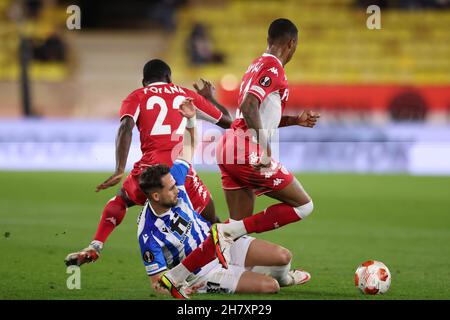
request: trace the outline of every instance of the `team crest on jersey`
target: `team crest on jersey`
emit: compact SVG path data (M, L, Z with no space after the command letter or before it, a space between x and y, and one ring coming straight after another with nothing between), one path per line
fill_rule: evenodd
M147 250L147 251L144 252L143 256L143 260L148 263L150 263L154 260L154 256L151 252Z
M270 86L272 81L270 77L269 76L266 76L262 77L259 81L259 83L261 86L268 87Z

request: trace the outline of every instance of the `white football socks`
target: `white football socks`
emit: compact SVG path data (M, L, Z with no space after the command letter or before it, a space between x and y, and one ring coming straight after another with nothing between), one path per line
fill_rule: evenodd
M191 273L182 263L180 263L175 267L173 268L165 274L169 277L169 279L176 285L174 286L179 286L188 278Z
M103 242L97 240L93 240L90 244L90 247L92 247L98 252L96 253L100 253L100 252L103 248Z
M288 273L289 273L291 265L291 263L288 264L283 266L256 266L252 268L252 271L255 272L265 274L271 276L278 281L278 282L281 287L288 286L292 285L294 280Z
M229 219L229 223L222 224L221 226L223 233L227 236L229 236L234 240L242 236L247 234L247 229L246 231L245 226L242 220L238 221L231 219Z

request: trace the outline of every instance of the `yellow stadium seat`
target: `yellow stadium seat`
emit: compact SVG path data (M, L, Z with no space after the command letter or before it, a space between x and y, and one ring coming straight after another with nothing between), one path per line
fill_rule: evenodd
M292 19L299 27L299 46L297 54L288 67L289 80L311 83L318 82L338 82L349 83L372 82L376 83L412 81L449 84L450 80L449 66L450 48L450 12L429 10L421 12L390 10L382 13L382 30L370 30L365 27L367 16L366 12L355 7L353 0L312 0L294 1L284 0L276 1L232 0L220 6L210 7L189 7L180 12L180 27L173 41L173 49L169 60L178 69L200 70L217 81L225 73L242 74L250 62L264 50L268 23L278 16L285 16ZM225 66L194 68L187 65L187 59L176 58L184 55L184 43L194 22L202 22L208 26L217 48L224 52L227 57Z

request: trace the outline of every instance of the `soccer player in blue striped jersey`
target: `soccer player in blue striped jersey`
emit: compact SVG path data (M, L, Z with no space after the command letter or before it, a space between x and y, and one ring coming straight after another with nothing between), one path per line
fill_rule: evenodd
M290 270L291 252L280 246L247 236L242 237L233 242L230 247L230 257L228 263L221 259L217 259L214 241L209 234L211 225L194 210L184 187L186 177L195 148L195 107L189 98L180 105L180 113L188 119L185 133L183 150L171 168L164 165L149 166L140 176L140 187L148 199L138 219L138 237L143 261L153 287L158 292L167 292L166 288L175 298L187 298L190 293L218 292L229 293L239 292L246 293L271 293L278 292L280 286L306 283L310 278L309 274L301 270ZM194 256L202 261L200 269L190 270L189 266L183 264L183 259L189 255Z
M138 228L139 242L148 274L153 275L179 264L181 260L207 239L210 229L210 224L195 212L183 186L185 178L189 169L189 163L181 159L176 159L171 169L165 165L157 165L146 170L142 180L145 188L156 189L160 183L160 190L167 188L168 192L155 193L156 201L148 201L144 206L140 216Z

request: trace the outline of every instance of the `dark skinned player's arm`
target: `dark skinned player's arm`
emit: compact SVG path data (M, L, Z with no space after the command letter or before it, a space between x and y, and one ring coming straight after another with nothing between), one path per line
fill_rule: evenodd
M289 126L298 125L298 116L294 116L284 115L286 116L282 116L280 122L279 127L285 127Z
M133 118L129 116L122 117L115 141L116 145L116 173L123 173L125 169L130 148L132 140L132 131L134 127L135 123Z
M101 184L96 187L96 192L103 190L118 184L121 180L125 170L128 155L131 144L132 138L132 131L135 124L134 119L129 116L124 116L121 121L116 137L116 166L114 174Z
M302 113L296 116L283 116L279 124L279 127L293 126L296 125L311 128L315 127L315 126L317 122L320 117L320 113L309 110L304 110Z
M228 110L217 101L214 96L215 89L211 82L203 79L201 79L203 86L201 89L198 84L194 83L193 86L199 95L206 99L211 103L219 110L222 112L222 116L220 120L216 124L224 129L228 129L231 125L233 119L231 115Z
M223 115L222 116L218 122L216 124L221 127L225 129L231 128L230 127L233 120L231 115L227 109L223 106L213 97L208 97L208 99L215 107L221 111Z
M257 141L265 150L266 156L271 157L271 152L269 144L268 144L266 132L263 129L258 107L259 105L259 100L252 94L247 94L244 99L244 100L240 106L240 110L248 128L255 130Z

